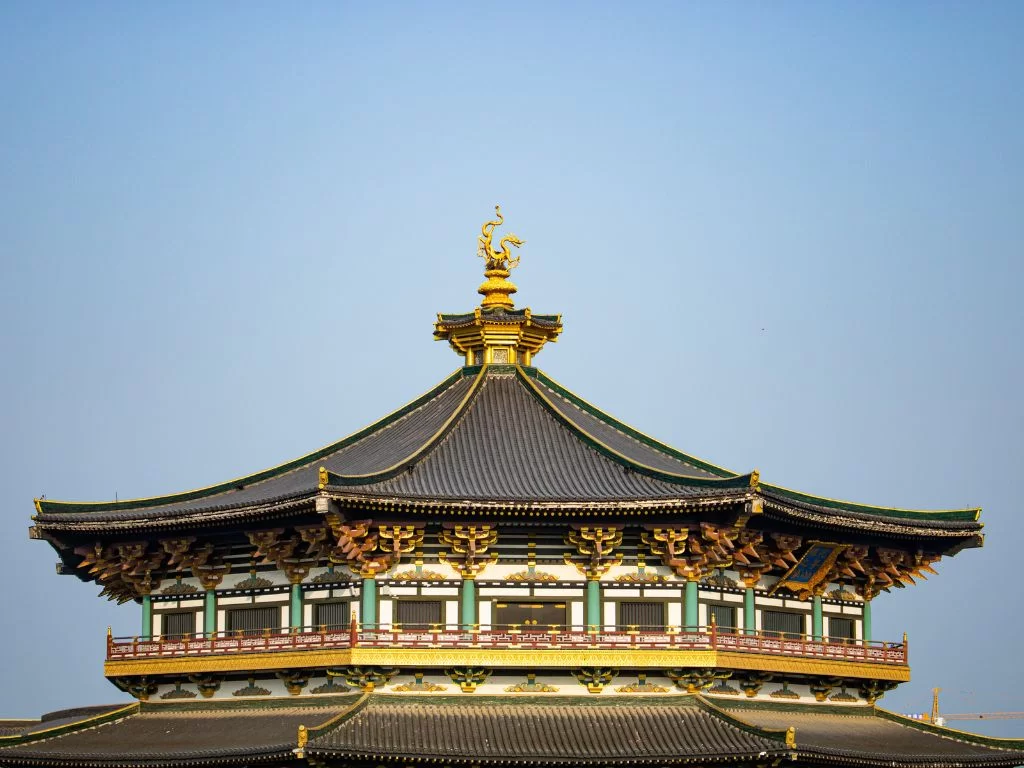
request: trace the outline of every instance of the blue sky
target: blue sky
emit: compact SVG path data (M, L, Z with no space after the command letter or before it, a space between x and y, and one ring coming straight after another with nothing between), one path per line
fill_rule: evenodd
M524 238L517 304L564 315L565 333L536 362L550 374L620 418L709 461L813 493L884 505L985 508L987 545L940 564L940 577L877 601L874 633L882 639L910 635L914 680L884 699L896 711L926 710L932 686L942 686L946 711L1024 710L1017 543L1024 532L1017 487L1024 433L1021 284L1024 249L1024 56L1019 45L1024 9L1020 3L875 3L159 4L0 4L0 265L3 423L0 528L6 626L0 641L8 667L0 714L25 717L62 706L116 700L120 694L101 677L104 630L133 634L140 609L101 602L94 587L53 574L54 553L26 537L33 496L92 500L157 494L201 486L278 463L343 436L430 387L458 364L453 352L430 339L434 313L472 309L481 273L474 238L499 202L510 230ZM1024 721L1008 721L997 732L1024 736Z

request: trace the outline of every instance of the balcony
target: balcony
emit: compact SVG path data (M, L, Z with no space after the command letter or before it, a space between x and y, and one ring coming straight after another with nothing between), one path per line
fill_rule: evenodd
M468 630L456 626L432 625L422 630L396 626L360 627L354 624L346 630L308 627L254 634L233 633L152 639L107 637L107 676L202 671L227 671L378 664L390 666L446 666L460 664L499 667L547 668L601 665L624 667L710 667L819 674L893 680L909 680L907 642L858 641L833 638L817 640L803 636L780 637L777 633L724 631L713 626L693 631L676 628L632 627L625 631L590 630L580 627L497 626Z

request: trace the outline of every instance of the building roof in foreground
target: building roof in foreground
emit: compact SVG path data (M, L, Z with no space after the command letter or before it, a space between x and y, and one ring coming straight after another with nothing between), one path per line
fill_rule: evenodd
M168 704L145 703L111 708L54 723L36 724L0 738L0 764L7 766L38 765L151 767L294 760L368 762L442 761L452 763L543 765L628 763L647 764L763 763L780 757L804 765L830 763L887 768L1024 765L1024 741L977 736L909 720L873 707L802 705L712 700L700 695L581 697L534 695L494 697L460 694L395 695L366 693L327 697L316 706L287 701Z

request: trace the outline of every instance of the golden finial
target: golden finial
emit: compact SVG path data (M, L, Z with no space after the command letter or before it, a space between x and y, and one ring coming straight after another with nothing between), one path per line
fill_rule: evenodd
M292 751L300 758L305 758L305 748L308 742L308 728L300 723L297 730L297 747Z
M500 206L495 205L496 219L485 223L482 228L482 233L478 240L478 256L485 259L485 275L488 279L479 287L478 292L485 296L482 304L483 308L502 307L508 309L514 308L509 296L517 291L516 286L509 281L510 270L518 266L520 257L511 253L510 246L518 248L525 243L514 234L505 235L499 242L500 250L495 250L492 243L493 232L495 228L503 223Z

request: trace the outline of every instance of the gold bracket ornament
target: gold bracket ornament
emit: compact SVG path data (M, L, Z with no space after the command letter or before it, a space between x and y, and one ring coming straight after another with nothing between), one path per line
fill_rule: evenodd
M730 567L736 558L737 543L741 530L731 526L720 526L708 523L701 523L698 531L688 527L672 528L653 528L641 533L641 540L653 554L661 557L663 564L672 569L676 575L689 581L697 581L709 571ZM750 552L757 554L753 546L743 545L740 550L740 557L749 563Z
M715 669L672 669L666 671L666 676L675 684L678 689L687 691L689 693L696 693L713 685L717 675Z
M463 693L473 693L479 685L483 684L491 674L491 670L483 668L473 667L458 667L445 669L445 674L449 676L453 682L459 685Z
M277 671L276 676L283 682L289 694L295 696L300 695L303 689L308 683L310 676L310 671L295 670Z
M256 550L256 557L262 557L262 564L272 564L285 573L290 583L299 584L317 563L317 558L302 551L300 545L303 539L297 534L284 536L284 529L247 532L250 542Z
M344 564L363 578L372 578L398 564L404 555L410 554L423 544L424 527L412 525L377 525L375 531L372 520L345 521L337 513L328 513L326 519L336 543L327 554L329 562L336 564Z
M517 291L516 286L509 281L510 270L518 266L520 257L512 254L509 245L518 248L525 243L513 234L506 235L499 243L500 250L495 250L492 244L493 230L504 222L500 210L500 206L495 206L496 219L485 223L482 228L482 233L478 240L478 256L485 259L485 276L487 280L478 288L478 292L484 296L481 306L485 308L500 307L512 309L514 305L509 296Z
M326 673L329 679L341 677L351 686L359 688L366 693L371 692L378 686L386 685L397 672L398 668L387 668L372 666L368 667L349 667L341 669L327 669Z
M599 694L603 691L604 687L611 683L618 673L618 669L597 667L585 667L575 671L574 674L579 682L585 686L590 694Z
M120 604L150 593L160 585L161 579L153 576L163 563L166 554L162 551L149 552L147 542L118 543L107 547L99 543L91 546L78 547L73 551L82 558L78 567L84 570L102 586L101 595L116 601Z
M199 675L191 675L188 677L189 681L196 685L199 692L203 698L211 698L220 688L223 677L217 675L201 674Z
M582 526L573 526L565 538L565 543L576 548L576 553L564 553L564 563L575 566L589 581L597 581L613 567L622 561L623 553L613 551L622 544L623 532L620 526Z
M478 525L457 525L442 528L439 534L439 543L450 548L451 552L440 552L438 556L439 560L448 563L460 573L464 579L473 579L488 566L497 561L499 554L492 552L488 553L488 549L496 544L498 537L497 529L488 524Z

